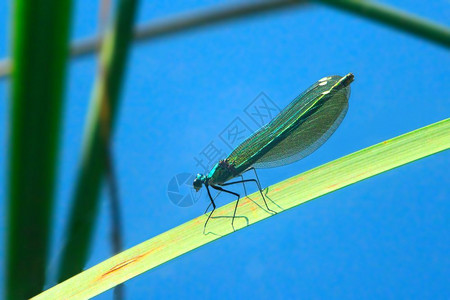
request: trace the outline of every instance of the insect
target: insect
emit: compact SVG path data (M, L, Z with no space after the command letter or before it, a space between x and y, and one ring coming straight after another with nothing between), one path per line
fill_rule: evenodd
M354 74L350 73L344 76L331 76L322 78L297 97L275 117L267 124L259 129L241 144L226 158L218 162L207 175L198 173L192 185L197 192L205 186L213 208L206 221L204 227L205 228L216 207L215 203L210 191L210 187L220 192L224 192L235 195L237 199L232 220L232 226L234 230L234 221L240 197L238 193L224 189L223 187L235 184L250 182L256 183L266 207L271 213L276 213L268 207L255 169L276 167L290 164L307 156L320 147L334 132L342 121L348 109L348 101L350 94L350 84L354 78ZM243 179L242 174L252 169L255 173L256 179ZM241 177L241 180L229 182L232 178Z

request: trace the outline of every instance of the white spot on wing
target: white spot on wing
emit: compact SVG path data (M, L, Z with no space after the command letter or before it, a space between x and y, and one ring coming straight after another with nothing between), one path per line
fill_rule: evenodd
M322 91L322 95L326 95L326 94L330 93L330 90L328 90L323 92Z
M321 79L320 78L319 82L325 81L331 79L331 77L325 77Z
M322 86L326 85L327 83L327 81L322 81L324 82L320 82L319 85Z

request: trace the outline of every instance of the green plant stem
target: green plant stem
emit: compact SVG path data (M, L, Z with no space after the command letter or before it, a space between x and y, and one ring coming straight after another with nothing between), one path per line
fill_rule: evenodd
M58 281L62 281L82 271L88 257L94 227L97 215L100 191L105 168L105 147L108 147L102 135L102 130L109 130L113 128L118 110L120 95L131 38L134 19L139 1L131 0L122 0L118 2L116 18L113 28L107 32L102 48L100 58L103 71L99 72L92 98L87 129L85 135L82 158L76 182L66 233L67 239L63 247L59 268ZM108 124L101 127L101 118L107 119Z
M450 29L443 26L418 17L388 6L369 1L359 0L316 0L316 1L366 18L399 30L424 39L447 48L450 48Z
M19 0L14 2L13 31L13 57L15 68L12 78L10 139L9 148L8 208L6 278L6 299L26 299L42 291L46 274L46 263L50 240L50 224L52 213L60 131L61 117L67 59L69 50L69 32L71 0Z
M137 27L134 33L134 37L135 41L144 41L166 36L197 28L205 27L211 24L215 24L257 14L276 11L306 4L309 1L303 0L283 0L281 1L261 1L250 3L245 3L238 6L220 7L205 11L193 12L179 16L171 17L158 22L153 22ZM354 13L420 37L447 48L450 47L450 29L444 26L417 17L411 14L369 1L344 0L338 1L334 0L316 0L316 1ZM91 38L84 40L73 43L71 54L76 57L89 54L98 50L101 38ZM11 65L8 59L3 59L0 63L0 79L8 75L11 69Z
M446 119L386 141L361 150L278 183L266 189L266 196L269 206L280 213L306 202L344 187L427 156L449 149L450 145L450 119ZM63 299L72 297L89 298L97 295L125 281L190 251L220 238L233 232L230 218L233 214L235 201L217 209L204 231L204 225L208 215L202 215L192 220L129 249L101 263L38 295L35 299ZM258 191L248 197L241 199L234 227L238 230L272 216L265 208Z

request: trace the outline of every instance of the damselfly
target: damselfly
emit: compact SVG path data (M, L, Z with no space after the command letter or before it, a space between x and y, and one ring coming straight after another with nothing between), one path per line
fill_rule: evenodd
M256 183L265 205L271 213L276 213L268 207L255 169L276 167L292 163L312 153L324 143L334 132L342 121L348 109L348 101L350 94L350 84L354 78L354 74L350 73L343 77L339 76L331 76L322 78L297 97L273 119L266 125L262 127L242 143L226 158L218 162L207 175L198 174L193 183L194 188L199 191L204 184L213 207L205 223L205 228L216 207L209 188L235 195L237 198L232 221L233 226L240 195L222 187L240 183L252 182ZM243 179L242 174L250 170L254 170L256 179ZM240 176L241 180L231 182L227 181Z

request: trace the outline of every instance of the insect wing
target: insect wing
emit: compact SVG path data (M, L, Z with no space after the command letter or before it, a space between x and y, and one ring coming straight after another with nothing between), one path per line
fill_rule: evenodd
M327 96L327 101L323 102L320 106L314 107L318 99L329 92L332 87L343 77L340 76L332 76L321 79L296 98L269 123L261 128L246 140L232 152L228 158L238 168L242 166L247 168L252 165L257 168L266 168L279 166L291 163L308 155L322 145L331 135L342 121L348 108L348 99L350 92L350 86L335 91ZM282 140L275 144L273 142L276 137L285 136Z
M341 123L345 116L348 109L347 87L346 90L340 90L320 108L316 111L314 115L308 118L299 126L286 138L278 144L272 148L264 155L254 163L254 168L266 168L282 166L295 162L307 156L319 148L335 131Z

